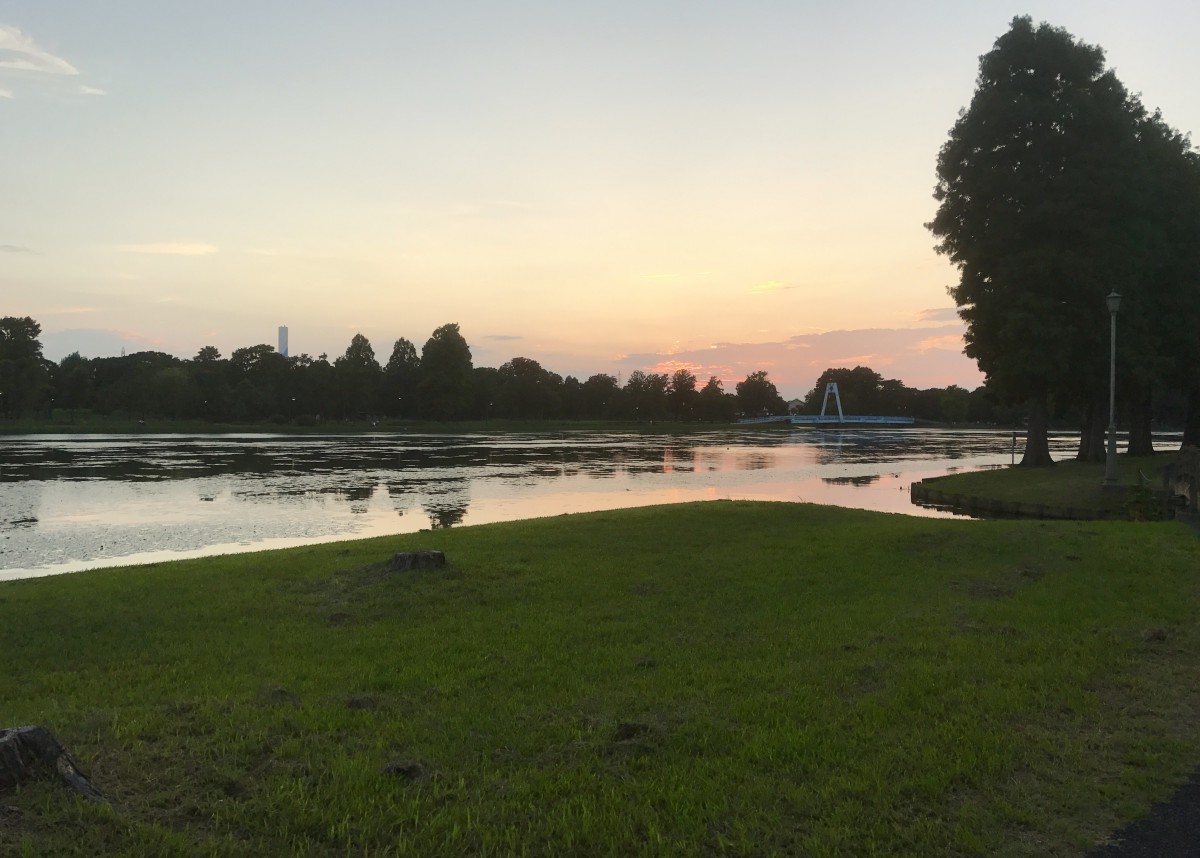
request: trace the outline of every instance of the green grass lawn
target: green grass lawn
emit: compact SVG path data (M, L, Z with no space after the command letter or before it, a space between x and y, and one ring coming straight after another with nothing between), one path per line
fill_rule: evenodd
M0 725L45 724L77 755L113 807L87 805L53 782L37 783L0 799L0 855L856 855L1078 855L1167 794L1200 763L1200 586L1200 540L1179 524L929 520L799 504L717 502L578 515L0 584ZM450 561L446 570L388 574L379 563L405 548L442 548Z
M1006 467L937 477L924 481L928 486L944 492L992 500L1047 505L1062 508L1105 510L1124 512L1133 504L1155 513L1158 505L1141 494L1161 489L1163 467L1176 459L1174 453L1159 453L1152 456L1140 457L1118 456L1118 474L1123 491L1107 492L1101 486L1106 472L1104 463L1082 463L1070 460L1058 462L1053 466L1040 468Z

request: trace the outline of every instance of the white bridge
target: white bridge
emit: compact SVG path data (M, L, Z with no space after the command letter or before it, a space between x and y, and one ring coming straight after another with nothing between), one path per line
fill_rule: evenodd
M848 416L844 413L837 382L829 382L826 386L820 415L806 415L776 416L742 419L738 423L789 422L793 425L801 426L820 425L832 426L851 425L903 426L914 425L914 418L901 416ZM831 396L835 402L837 414L826 414Z

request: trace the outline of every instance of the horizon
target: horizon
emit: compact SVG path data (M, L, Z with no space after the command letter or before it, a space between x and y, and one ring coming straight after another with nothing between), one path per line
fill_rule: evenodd
M152 344L133 341L125 342L116 337L95 337L93 331L82 337L78 331L64 331L41 336L44 357L57 363L70 354L77 353L86 359L124 356L141 352L161 352L186 361L195 358L196 354L181 354L157 348ZM807 358L801 365L813 370L813 383L827 369L867 366L886 378L897 378L908 387L916 389L941 388L956 385L971 391L983 384L982 375L977 384L966 386L952 381L945 384L910 383L908 379L882 371L870 364L870 359L881 355L859 355L825 362L819 355L838 353L837 345L847 339L853 340L864 331L831 331L804 337L793 338L790 348L797 351L807 348L814 350L805 353ZM769 377L786 400L800 399L813 390L812 386L796 388L794 383L780 383L766 366L754 364L752 359L745 364L756 366L744 373L714 372L701 376L697 373L698 385L702 386L712 375L718 377L727 392L732 392L735 385L751 373L766 369ZM627 358L621 367L614 372L606 373L623 381L632 371L656 372L670 375L677 369L699 366L696 361L674 359L651 366L642 363L638 355ZM294 357L303 354L315 359L324 355L331 363L345 351L311 353L294 347L289 325L287 356ZM563 371L539 361L543 368L566 377L572 375L582 381L602 371ZM370 343L380 368L386 366L394 341L381 350L375 342ZM278 343L259 342L237 346L227 351L220 350L222 358L228 359L236 349L265 345L278 352ZM883 331L868 332L880 337L889 336L902 339L911 333L905 330ZM933 328L934 335L926 339L936 341L949 337L958 338L957 334L936 334L946 328ZM77 347L80 342L96 345L94 354ZM501 366L505 361L493 364L481 363L473 358L474 366ZM420 354L423 341L412 341ZM886 359L886 367L894 364L893 359Z
M289 325L292 353L340 355L356 332L367 336L382 364L398 336L420 346L439 324L459 322L478 365L495 366L522 355L563 376L690 370L730 382L764 368L786 399L801 396L827 367L863 365L912 387L979 386L983 376L962 352L962 327L945 289L958 278L922 225L933 216L936 154L973 93L978 59L1021 13L1101 46L1123 83L1183 132L1200 127L1200 97L1187 82L1199 9L1156 3L1038 2L1018 11L991 3L952 10L928 1L905 9L865 2L836 8L758 1L730 10L675 4L452 4L431 9L356 8L335 18L315 3L212 3L199 10L143 3L55 8L30 0L0 0L0 158L22 169L8 181L0 225L0 283L7 313L37 319L48 358L152 349L187 358L209 344L223 352L275 340L277 325Z

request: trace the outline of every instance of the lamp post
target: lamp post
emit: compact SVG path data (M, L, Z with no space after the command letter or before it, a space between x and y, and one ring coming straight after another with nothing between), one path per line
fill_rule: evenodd
M1115 361L1116 339L1116 318L1120 307L1121 297L1115 290L1105 297L1110 314L1110 417L1108 429L1105 475L1103 483L1104 488L1114 488L1118 486L1116 433L1115 418Z

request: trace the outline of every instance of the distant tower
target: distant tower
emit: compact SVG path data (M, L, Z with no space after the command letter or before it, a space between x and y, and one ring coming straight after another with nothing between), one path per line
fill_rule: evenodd
M285 357L288 357L288 326L279 326L278 331L278 353Z

